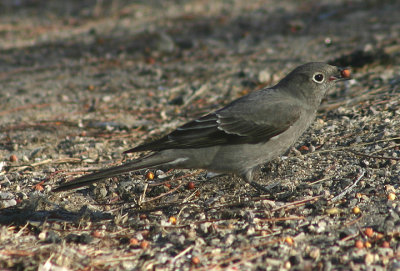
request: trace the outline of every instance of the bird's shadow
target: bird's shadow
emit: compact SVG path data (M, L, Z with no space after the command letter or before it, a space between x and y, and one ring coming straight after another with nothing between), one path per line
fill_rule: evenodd
M111 214L103 212L90 210L86 205L77 211L69 211L58 205L51 203L44 197L34 197L16 205L1 209L0 210L0 225L9 225L22 226L28 223L43 223L52 221L63 222L78 222L84 220L92 221L93 222L111 219L113 217Z

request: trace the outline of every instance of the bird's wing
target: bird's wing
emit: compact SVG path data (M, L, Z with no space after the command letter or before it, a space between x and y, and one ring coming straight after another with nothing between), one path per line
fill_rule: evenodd
M176 149L210 147L218 145L235 144L253 144L267 141L271 138L284 132L300 117L301 112L301 107L292 99L285 98L280 96L279 98L269 93L262 93L261 91L253 95L249 95L235 101L223 108L217 111L185 124L161 139L148 143L143 144L137 147L127 151L124 153L150 150L157 151L168 149Z

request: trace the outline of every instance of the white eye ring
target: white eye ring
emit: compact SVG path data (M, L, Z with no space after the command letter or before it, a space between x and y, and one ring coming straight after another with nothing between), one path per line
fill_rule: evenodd
M325 79L324 75L322 73L318 72L319 73L315 73L312 78L313 81L319 84L323 83Z

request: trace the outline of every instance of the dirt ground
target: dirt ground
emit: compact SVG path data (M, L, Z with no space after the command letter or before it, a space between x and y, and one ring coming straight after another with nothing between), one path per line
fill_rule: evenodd
M374 270L400 270L400 205L398 200L400 176L400 2L367 0L305 1L276 1L266 0L234 1L182 0L168 1L86 0L82 1L4 0L0 4L0 269L9 270ZM122 155L123 151L150 139L155 139L185 122L217 108L249 92L275 83L296 66L311 61L321 61L352 68L353 80L338 84L323 101L316 121L288 154L262 167L257 177L259 183L271 186L271 194L261 194L234 175L207 180L201 170L141 171L104 181L81 190L59 193L49 191L59 183L89 172L137 157L142 154Z

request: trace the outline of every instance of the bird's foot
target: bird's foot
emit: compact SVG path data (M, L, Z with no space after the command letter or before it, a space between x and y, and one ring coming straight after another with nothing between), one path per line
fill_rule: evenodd
M274 184L266 186L261 185L258 183L254 181L248 181L250 182L245 181L258 191L262 193L271 193L271 189L277 185L278 184Z

